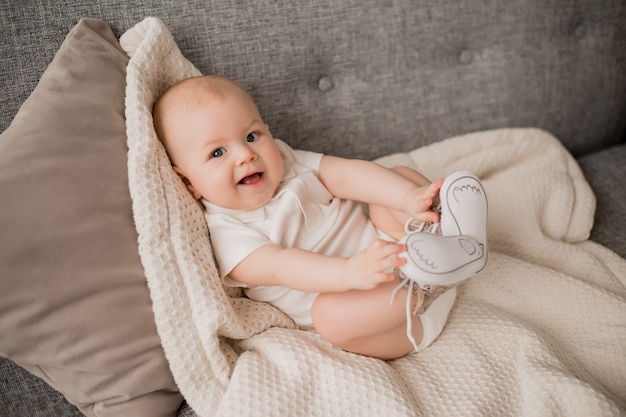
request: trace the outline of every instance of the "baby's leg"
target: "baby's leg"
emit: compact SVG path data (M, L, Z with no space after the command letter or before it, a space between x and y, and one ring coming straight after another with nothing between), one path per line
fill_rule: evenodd
M405 225L409 218L409 214L405 212L392 209L388 207L379 205L369 205L370 218L377 229L397 240L401 239L406 234ZM429 185L431 181L416 171L405 166L399 166L390 168L395 172L412 181L419 186Z
M382 359L393 359L401 357L413 351L414 347L407 336L405 302L407 294L406 288L399 291L395 298L394 302L390 305L390 296L397 282L380 285L372 290L355 290L344 292L319 294L313 305L312 314L315 327L319 334L329 342L347 351ZM412 334L418 345L422 339L423 330L419 317L413 317L412 324Z
M426 311L416 316L411 317L411 335L414 339L415 345L410 341L407 332L407 318L404 304L407 294L406 287L397 293L397 301L390 305L388 294L394 284L390 283L381 285L374 290L319 294L313 306L313 321L319 334L329 342L347 351L385 360L397 359L409 353L425 349L441 334L456 299L456 290L453 288L437 297Z

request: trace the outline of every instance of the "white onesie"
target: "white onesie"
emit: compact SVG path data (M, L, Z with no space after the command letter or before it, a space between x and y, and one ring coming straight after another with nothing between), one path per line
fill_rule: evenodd
M226 209L202 200L211 237L212 244L224 285L244 287L245 294L251 299L270 303L290 316L299 326L312 327L311 306L318 293L306 293L278 286L246 286L227 277L233 268L258 247L271 243L287 247L295 247L327 255L348 257L368 247L379 236L360 203L333 197L317 177L322 154L292 149L282 141L276 139L285 166L283 178L275 195L265 206L251 211Z

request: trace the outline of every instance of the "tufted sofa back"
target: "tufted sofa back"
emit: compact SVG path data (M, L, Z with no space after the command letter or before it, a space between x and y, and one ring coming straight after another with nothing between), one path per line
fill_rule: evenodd
M622 0L541 1L373 0L260 1L196 0L181 2L110 0L103 2L67 2L64 8L45 0L24 2L2 2L0 10L0 84L3 90L0 100L0 131L5 129L38 80L66 34L80 17L96 17L110 22L118 36L148 15L158 16L166 23L186 56L205 73L215 73L235 79L250 89L276 136L297 147L355 157L372 158L392 152L404 151L461 133L505 126L538 126L558 136L576 156L626 140L626 3Z

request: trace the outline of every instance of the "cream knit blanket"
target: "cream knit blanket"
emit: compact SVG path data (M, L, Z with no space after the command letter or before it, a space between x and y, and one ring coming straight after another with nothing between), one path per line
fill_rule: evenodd
M331 347L314 332L298 330L286 316L268 305L256 303L224 290L217 274L203 214L172 170L152 127L151 104L172 83L200 72L184 58L162 21L149 17L123 35L121 44L131 57L128 68L126 106L129 178L140 252L152 298L156 323L173 375L189 404L200 416L447 416L575 416L624 415L626 400L626 261L603 247L588 240L596 201L577 164L557 140L539 129L514 129L482 132L449 139L408 153L393 155L379 160L384 165L405 164L416 168L432 178L458 170L472 170L482 178L489 197L490 260L486 270L459 288L459 297L441 337L426 351L388 362L350 354Z

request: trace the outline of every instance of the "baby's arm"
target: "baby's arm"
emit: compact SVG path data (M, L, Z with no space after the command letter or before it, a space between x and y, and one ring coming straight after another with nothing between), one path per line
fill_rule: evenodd
M239 282L249 285L262 285L267 286L278 285L306 292L336 292L354 289L371 289L381 283L393 280L394 276L389 271L394 268L402 265L406 262L405 258L393 256L406 250L406 246L397 243L377 240L366 249L349 258L322 255L313 252L295 248L286 248L276 245L270 244L259 247L238 264L230 273L230 277Z
M443 182L443 178L431 183L426 182L421 186L394 172L373 162L363 160L347 159L331 156L323 156L317 176L333 195L343 198L373 204L377 204L408 213L417 221L439 221L438 215L431 210L434 201L437 197Z

